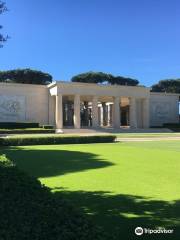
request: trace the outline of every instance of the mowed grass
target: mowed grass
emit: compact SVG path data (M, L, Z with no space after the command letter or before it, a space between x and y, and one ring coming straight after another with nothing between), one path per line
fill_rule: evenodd
M154 138L158 137L157 138L161 137L165 138L166 137L180 137L180 133L178 132L172 132L170 133L120 133L114 134L119 138Z
M5 153L7 157L15 161L19 168L40 179L42 183L50 187L57 197L64 197L70 200L79 208L86 212L91 219L98 225L103 227L105 231L110 232L119 239L134 239L134 228L138 226L149 228L154 228L159 226L177 229L170 239L180 239L180 141L154 141L152 142L136 142L104 144L59 145L41 146L15 147L1 149L1 153ZM162 239L160 235L157 237L152 239Z

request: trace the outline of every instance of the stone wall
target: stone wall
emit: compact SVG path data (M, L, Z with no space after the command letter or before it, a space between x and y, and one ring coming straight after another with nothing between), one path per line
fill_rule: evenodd
M165 123L178 123L179 121L179 96L178 94L162 93L150 93L150 126L162 126L164 122Z
M71 96L79 94L88 100L89 96L99 97L100 101L108 100L112 101L115 96L124 97L132 99L136 102L136 106L135 110L138 122L137 127L141 128L144 126L143 119L145 119L144 114L148 116L150 115L150 126L162 126L163 123L175 123L179 122L179 94L151 93L149 94L149 89L141 87L113 86L98 86L94 84L90 85L91 84L67 83L59 82L51 84L47 87L47 86L27 84L22 84L0 83L0 122L38 122L41 124L50 124L55 125L56 101L57 95ZM150 95L150 107L147 103L145 108L143 107L142 100L148 100Z
M16 84L4 83L0 83L0 122L38 122L41 124L49 124L49 91L47 87L38 85L26 84Z

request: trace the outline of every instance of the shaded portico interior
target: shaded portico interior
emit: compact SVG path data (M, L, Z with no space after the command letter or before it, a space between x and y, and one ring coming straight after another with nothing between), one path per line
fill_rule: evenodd
M134 90L141 90L139 96L134 96L138 93L132 91L132 87L124 86L112 86L99 86L94 84L70 83L72 84L64 83L59 83L58 85L54 85L50 90L51 97L55 103L55 121L56 129L71 128L92 128L107 127L118 128L122 127L141 128L145 128L149 127L149 96L147 93L146 88L134 87Z
M113 127L113 109L114 105L113 98L111 97L101 97L97 99L98 112L97 121L97 125L101 127ZM80 96L80 126L81 128L86 127L93 127L93 100L91 96ZM74 97L75 96L72 95L68 96L62 96L63 112L63 127L74 127ZM119 116L119 126L120 126L124 127L129 126L129 99L127 98L121 98L119 104L120 113Z

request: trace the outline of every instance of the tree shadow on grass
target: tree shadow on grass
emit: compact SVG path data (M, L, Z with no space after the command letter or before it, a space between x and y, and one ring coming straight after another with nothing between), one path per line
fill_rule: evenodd
M105 232L109 232L111 236L110 239L120 240L147 239L156 239L160 240L163 239L180 240L180 201L171 202L163 201L157 201L140 196L126 195L121 194L115 195L105 192L67 191L61 188L60 189L56 188L54 193L55 197L69 199L78 208L84 211L92 220L95 223L103 228ZM66 174L81 171L85 171L91 169L95 169L112 166L113 163L100 159L98 155L95 154L76 151L49 149L40 150L26 149L15 147L8 148L0 149L0 154L5 153L7 157L16 163L19 168L24 170L35 177L48 177ZM159 226L169 229L174 229L175 233L173 234L145 234L136 237L133 230L138 226L154 229Z
M0 150L0 154L5 154L11 160L21 169L27 172L37 178L44 177L50 177L55 176L62 175L75 172L80 172L91 169L95 169L107 167L113 165L113 163L104 160L99 158L98 155L90 153L85 153L85 152L55 149L49 150L44 149L36 150L28 149L24 149L16 147L5 148Z
M139 196L127 195L120 194L118 195L113 195L109 193L103 192L67 191L64 189L60 189L56 188L52 190L57 198L62 198L68 199L73 202L76 207L84 211L89 217L95 223L103 228L105 232L109 232L112 239L123 240L131 240L136 239L136 236L134 232L135 228L139 226L143 228L147 228L154 229L158 227L169 229L174 229L174 234L145 234L142 236L137 236L137 240L138 239L156 239L160 240L163 239L180 240L180 200L172 202L153 200Z

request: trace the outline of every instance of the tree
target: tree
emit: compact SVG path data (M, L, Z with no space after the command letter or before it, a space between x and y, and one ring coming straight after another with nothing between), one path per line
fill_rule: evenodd
M73 77L72 77L71 81L73 82L77 82L94 83L98 83L109 82L110 80L113 76L110 74L105 73L101 72L94 72L90 71L92 72L88 72L77 75Z
M44 85L48 84L52 82L52 77L50 74L35 70L29 69L15 69L17 70L1 71L0 72L0 82L20 83L33 84L40 84Z
M175 93L180 93L180 79L165 79L167 80L162 80L160 81L156 84L152 85L151 90L153 92L160 92Z
M1 14L6 11L7 11L7 9L5 3L0 0L0 14ZM4 37L0 32L0 47L2 47L4 42L7 40L8 36ZM0 25L0 29L2 29L2 25Z
M125 77L119 76L114 77L112 78L110 83L113 85L115 84L120 85L135 86L139 84L139 81L135 79Z
M139 81L135 79L127 78L120 76L113 76L112 74L100 72L94 72L90 71L92 72L88 72L77 75L73 77L72 77L71 81L73 82L77 82L94 83L107 83L112 85L116 84L117 85L123 85L134 86L138 85Z

